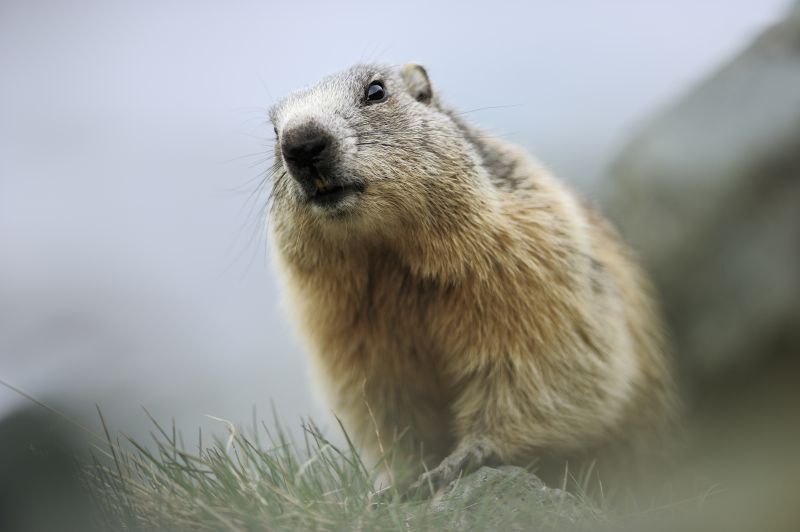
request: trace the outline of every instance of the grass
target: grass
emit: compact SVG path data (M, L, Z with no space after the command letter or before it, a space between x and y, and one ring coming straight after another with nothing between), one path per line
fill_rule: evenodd
M370 496L381 465L370 469L362 460L345 432L346 445L339 447L327 439L312 422L304 424L302 442L293 441L277 420L270 426L255 421L245 432L229 423L227 437L208 440L199 432L190 446L173 427L165 427L151 417L154 427L151 443L146 446L130 438L113 438L100 414L105 434L105 443L97 446L91 463L84 468L86 484L98 508L101 528L111 530L188 530L206 531L309 530L439 530L468 527L472 529L507 529L520 521L521 515L497 515L497 497L488 492L467 502L404 501L395 493L381 504L372 504ZM558 508L543 508L531 505L524 518L538 529L550 529L557 525Z
M477 485L477 476L461 479L449 495L425 501L405 501L394 491L377 505L371 498L376 479L386 467L385 461L371 467L366 465L342 427L343 445L333 443L311 422L304 422L301 441L294 441L276 418L270 423L258 422L254 412L252 424L245 430L227 422L227 435L209 438L199 431L188 445L173 423L165 427L145 411L153 424L152 440L144 443L122 435L113 435L98 407L103 433L95 432L0 379L0 383L77 428L94 442L89 458L78 456L78 477L91 497L92 509L87 511L97 530L171 531L344 530L559 530L579 528L585 530L653 529L654 524L701 507L715 490L691 488L673 492L670 483L657 482L651 493L662 492L642 506L629 507L623 512L619 495L605 489L591 469L576 476L565 474L562 486L575 495L563 498L551 490L538 493L526 473L489 472L493 480ZM40 500L38 512L47 512L47 504ZM38 491L29 494L36 499Z

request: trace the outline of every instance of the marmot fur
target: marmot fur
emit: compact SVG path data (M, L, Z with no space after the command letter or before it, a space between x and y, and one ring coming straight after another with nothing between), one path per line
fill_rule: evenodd
M289 96L269 112L277 134L270 224L275 253L295 318L312 351L314 366L336 414L373 459L392 449L395 481L404 486L427 468L414 486L442 486L467 470L490 461L526 465L537 458L586 456L612 446L650 450L673 414L673 386L660 323L642 274L611 225L522 149L479 132L439 101L422 66L358 65Z

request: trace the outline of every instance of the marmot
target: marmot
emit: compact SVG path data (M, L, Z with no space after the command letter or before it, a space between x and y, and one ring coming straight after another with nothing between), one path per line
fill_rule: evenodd
M478 131L440 101L423 66L357 65L287 97L269 111L276 135L270 228L279 270L285 278L289 304L313 354L313 364L339 418L370 458L392 450L395 480L400 486L439 488L463 473L487 462L526 465L537 458L585 456L612 444L649 450L672 415L673 385L660 322L643 276L612 226L523 150Z

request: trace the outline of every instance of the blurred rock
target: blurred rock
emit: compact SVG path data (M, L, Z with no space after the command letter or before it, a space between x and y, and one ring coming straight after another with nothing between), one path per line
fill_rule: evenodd
M38 408L19 410L0 421L0 529L4 532L41 532L64 531L86 532L96 529L89 495L84 486L77 462L76 446L71 431L52 414L43 412Z
M648 123L622 152L612 169L606 209L643 260L658 287L684 375L697 391L710 382L730 381L731 374L747 378L766 367L795 367L800 354L800 3L796 3L783 20L765 31L744 51Z
M451 484L434 503L434 511L441 514L452 508L469 510L457 512L458 518L452 522L452 530L556 530L572 529L590 523L597 525L599 514L585 503L580 502L575 496L562 490L548 487L535 475L519 467L503 466L496 468L482 467L477 471Z

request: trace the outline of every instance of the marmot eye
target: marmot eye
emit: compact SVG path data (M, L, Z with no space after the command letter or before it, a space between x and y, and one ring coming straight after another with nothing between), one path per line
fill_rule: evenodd
M371 102L378 102L384 100L386 96L386 92L383 84L379 81L375 81L370 83L366 90L366 99Z

